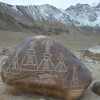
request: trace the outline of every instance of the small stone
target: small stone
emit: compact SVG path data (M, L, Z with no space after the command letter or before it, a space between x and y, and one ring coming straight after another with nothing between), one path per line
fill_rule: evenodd
M96 67L93 66L89 66L94 69Z
M100 80L99 82L95 82L91 89L94 93L100 96Z

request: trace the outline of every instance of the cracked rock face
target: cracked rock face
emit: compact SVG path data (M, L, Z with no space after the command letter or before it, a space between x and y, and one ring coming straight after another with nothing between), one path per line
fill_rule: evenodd
M57 42L46 37L42 37L31 37L24 40L11 54L7 59L1 70L1 76L4 83L10 91L15 92L30 93L34 93L41 94L49 96L63 99L68 100L72 100L77 98L81 96L86 88L89 86L92 80L92 79L91 75L89 71L75 55L62 45Z

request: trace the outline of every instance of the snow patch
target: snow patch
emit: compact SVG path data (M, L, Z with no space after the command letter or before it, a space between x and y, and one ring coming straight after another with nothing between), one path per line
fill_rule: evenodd
M18 11L18 8L17 10L16 5L14 5L13 8L14 10Z
M95 53L100 53L100 46L95 46L93 47L88 49L90 52Z
M93 7L99 6L98 5L98 3L94 3L90 6Z
M35 36L35 38L40 39L41 38L45 38L47 36L40 35L39 36Z
M60 11L65 12L65 9L59 8Z

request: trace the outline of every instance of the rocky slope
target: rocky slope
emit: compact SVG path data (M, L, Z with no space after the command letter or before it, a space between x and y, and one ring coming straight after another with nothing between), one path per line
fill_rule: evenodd
M100 2L99 4L92 6L94 5L91 6L87 4L76 4L75 6L71 6L65 10L66 14L69 15L71 20L73 20L73 25L78 26L92 26L93 27L100 26L100 22L99 24L100 20Z
M57 28L53 27L54 28L42 25L33 24L32 26L26 25L22 23L18 22L20 26L28 32L33 33L35 33L45 35L53 35L66 34L70 34L70 32L66 27L65 29L61 28Z
M14 18L6 13L4 13L0 12L0 29L10 31L10 30L15 31L24 31L16 21Z
M31 25L26 25L24 22L24 24L20 22L18 22L11 16L6 13L0 12L0 29L3 30L10 31L23 32L27 32L36 34L49 35L53 35L66 34L70 34L69 30L67 28L63 28L57 27L59 28L55 27L52 27L40 25L38 25L34 23L30 26Z
M15 19L20 20L26 20L34 22L35 21L40 21L38 20L42 21L45 20L51 22L60 22L67 25L80 27L81 26L87 26L91 27L89 26L95 27L100 26L100 3L95 5L91 5L91 6L87 4L77 4L74 6L70 6L69 8L62 10L55 7L51 5L47 4L38 6L34 5L23 6L19 5L11 5L3 3L0 3L0 10L8 13L15 17Z

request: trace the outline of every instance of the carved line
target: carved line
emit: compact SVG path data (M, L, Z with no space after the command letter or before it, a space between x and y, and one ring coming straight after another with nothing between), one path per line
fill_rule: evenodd
M19 74L21 69L20 68L18 62L18 55L22 49L21 47L15 55L12 61L8 67L7 69L7 73L15 74ZM19 71L16 73L13 71L11 70ZM12 68L10 68L11 66L12 64Z
M21 64L20 67L24 66L24 68L26 68L27 65L32 65L36 67L36 70L35 71L37 71L38 67L37 61L35 53L34 46L36 46L36 42L34 41L33 41L29 44L30 48L27 52L27 53L23 59ZM27 62L26 60L26 64L24 64L24 60L28 57ZM21 70L31 71L26 69L22 69ZM33 57L35 60L34 59L35 65L33 62ZM35 70L31 70L32 71L33 71ZM32 54L34 55L31 55Z
M81 80L78 78L78 74L77 73L75 65L73 65L73 77L71 82L70 89L71 91L81 91L81 90L84 90L83 84L82 84ZM78 88L78 89L72 89L72 88ZM79 85L80 84L80 85ZM80 89L79 89L80 88Z
M46 53L49 53L50 51L50 46L54 45L53 44L53 42L49 40L44 40L42 43L43 46L45 44L45 49ZM47 43L45 43L45 42L46 42Z
M49 70L49 64L53 65L52 66L54 70L55 69L53 64L50 58L51 56L51 54L49 53L44 53L44 57L43 60L41 60L39 67L40 69L43 62L44 60L44 63L43 72L46 68L48 72ZM47 57L47 55L48 55L48 56ZM49 62L50 62L51 63L49 63Z
M60 60L59 63L57 64L56 69L59 67L59 71L58 72L67 72L67 69L64 63L64 60L68 60L64 56L63 53L60 53L60 56L57 59ZM63 69L64 66L65 70ZM60 66L60 67L59 66Z
M53 45L53 42L48 40L46 41L45 39L42 43L42 46L45 42L45 47L46 53L44 53L44 57L43 60L42 59L39 65L39 67L38 66L36 57L35 53L34 46L36 46L36 42L34 41L32 41L29 45L30 49L28 50L26 55L24 57L21 64L20 65L20 69L18 63L18 55L20 51L19 49L18 51L14 58L13 59L15 58L17 59L16 62L15 62L12 60L12 61L9 66L11 66L12 62L13 64L13 66L16 66L14 64L17 64L18 67L20 70L33 71L39 71L39 69L41 66L42 62L45 61L44 65L43 70L40 71L45 71L46 68L46 71L53 71L60 72L66 72L67 70L67 69L64 63L64 60L68 60L64 57L63 53L60 53L60 56L56 59L60 60L56 67L55 68L50 58L51 56L50 52L49 54L50 48L50 46ZM26 69L27 65L30 66L28 65L32 65L34 68L34 66L37 67L36 70L31 70L33 69L30 70ZM54 70L49 70L49 64L51 64L53 69ZM28 63L24 64L24 60L28 57L27 62ZM55 70L60 66L59 71ZM23 65L25 69L23 69L21 68L22 66ZM34 59L35 65L33 62L33 57L35 60ZM65 71L63 69L64 66L65 70ZM31 55L32 52L33 55ZM11 69L13 69L12 67ZM17 55L17 58L16 57Z

